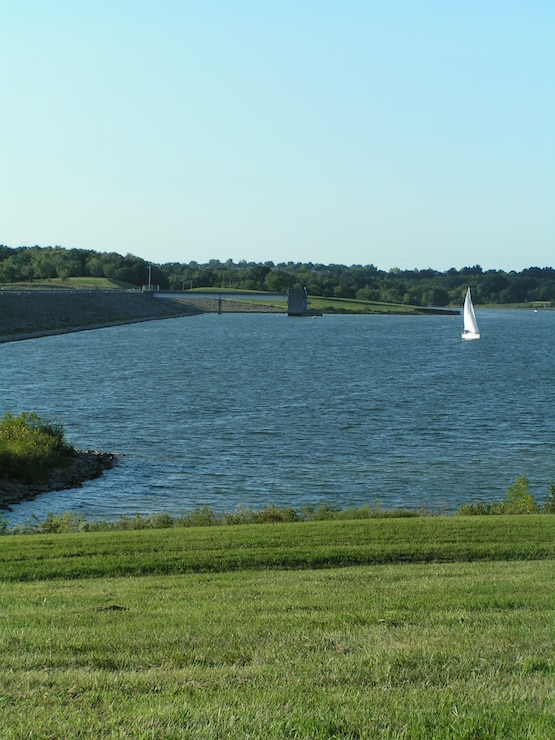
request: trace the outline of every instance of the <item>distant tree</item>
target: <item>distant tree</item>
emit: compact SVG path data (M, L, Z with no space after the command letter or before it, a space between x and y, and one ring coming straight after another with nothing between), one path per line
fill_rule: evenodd
M451 268L442 273L431 268L404 270L395 267L386 272L378 269L373 264L353 265L291 262L274 264L270 261L262 263L228 260L224 263L214 259L205 264L194 262L184 263L152 264L152 282L163 288L181 289L195 287L215 288L228 287L282 292L291 287L306 287L310 295L333 296L418 305L461 305L467 286L471 285L475 303L525 303L535 301L555 305L555 268L530 267L519 273L496 270L483 271L480 265L459 269ZM11 248L0 245L0 283L85 276L104 277L138 286L148 281L148 262L131 254L108 253L72 248L34 246Z
M272 268L267 274L265 278L265 288L271 292L286 292L293 284L294 278L286 272L276 268Z
M85 275L89 275L92 277L104 277L104 270L102 260L98 254L94 254L87 258L85 266Z
M449 294L442 288L436 287L425 288L422 294L421 303L426 306L439 306L439 307L448 305L449 301Z

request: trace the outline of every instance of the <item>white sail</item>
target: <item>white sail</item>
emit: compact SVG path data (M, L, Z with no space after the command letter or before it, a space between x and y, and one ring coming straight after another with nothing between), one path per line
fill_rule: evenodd
M463 315L464 328L461 336L464 339L480 339L480 334L472 301L470 287L468 287L464 302Z

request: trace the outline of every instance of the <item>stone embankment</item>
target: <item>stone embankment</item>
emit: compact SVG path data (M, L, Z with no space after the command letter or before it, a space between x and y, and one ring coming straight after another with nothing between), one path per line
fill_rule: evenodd
M116 456L110 453L87 450L77 450L75 457L71 458L66 466L54 468L47 480L34 484L22 484L0 479L0 511L9 509L11 505L19 503L25 500L30 500L42 493L79 487L86 481L97 478L106 470L112 468L116 460Z
M125 324L183 316L199 313L200 308L171 299L154 298L151 294L138 291L103 291L69 290L48 291L36 290L22 291L0 290L0 342L6 342Z
M98 290L80 290L60 289L56 290L34 290L22 291L0 290L0 343L41 337L51 335L161 319L192 315L208 312L234 313L239 312L262 312L283 313L285 309L260 304L230 300L219 300L193 296L171 298L155 296L151 293L138 291Z

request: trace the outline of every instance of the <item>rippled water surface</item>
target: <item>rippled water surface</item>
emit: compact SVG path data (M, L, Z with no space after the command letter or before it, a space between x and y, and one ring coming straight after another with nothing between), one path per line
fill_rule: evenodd
M11 525L33 514L38 516L72 510L96 519L163 511L176 514L206 503L220 513L243 505L258 509L269 502L299 508L304 504L331 500L342 508L380 502L385 506L427 507L450 511L471 500L501 498L515 477L526 472L537 500L543 500L555 475L555 312L477 311L483 339L471 343L460 340L461 317L329 316L316 319L294 319L280 315L212 314L104 329L0 345L1 413L28 410L64 423L68 439L78 447L102 449L122 454L115 469L78 489L47 494L15 507L6 515Z

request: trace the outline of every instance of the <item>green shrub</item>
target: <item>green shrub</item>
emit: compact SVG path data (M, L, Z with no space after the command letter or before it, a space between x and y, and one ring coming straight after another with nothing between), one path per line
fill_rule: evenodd
M385 509L380 502L373 505L366 504L357 508L351 508L339 511L332 518L340 520L365 519L390 518L397 518L416 517L427 514L411 510L405 509Z
M79 531L81 519L71 512L67 512L57 515L51 514L50 512L45 520L36 524L35 529L35 533L52 534L69 533Z
M174 518L169 514L164 512L160 512L154 514L149 517L150 521L150 526L155 529L164 529L173 527L175 525Z
M262 523L294 522L298 520L298 516L295 509L287 507L277 507L273 504L269 504L263 509L259 511L255 514L255 523Z
M213 526L219 523L218 522L215 513L210 507L205 505L197 507L181 518L177 520L177 526L191 527L196 526Z
M529 481L526 475L524 474L515 479L508 489L505 498L495 503L486 503L482 501L478 501L473 504L467 504L459 508L456 513L458 515L476 515L531 514L540 513L540 508L529 490ZM552 505L555 512L555 502L550 501L549 494L546 504L543 508L543 511L549 511L547 507Z
M246 524L265 523L273 523L294 522L298 520L298 515L295 509L287 507L278 507L273 504L270 504L257 512L247 507L238 507L234 513L223 513L220 523L230 525Z
M222 518L222 522L227 525L250 524L255 523L255 512L251 509L240 505L234 512L228 513L223 512Z
M538 513L538 507L534 498L529 491L529 481L526 475L524 474L514 480L506 493L506 499L499 502L494 507L493 513L504 514L525 514Z
M335 519L340 511L340 507L335 504L327 502L321 502L315 506L311 505L303 506L301 512L301 519L305 521L315 521Z
M109 531L114 529L113 524L105 520L101 520L91 521L85 519L81 519L79 523L78 531L83 532L94 532Z
M460 507L455 514L465 516L476 515L487 515L492 513L492 504L488 503L478 500L477 502L470 504L466 504Z
M35 413L22 412L18 417L8 413L0 419L0 478L26 484L38 482L49 475L53 467L60 465L75 453L74 449L66 442L62 425L44 421Z
M550 484L550 490L546 497L545 502L543 506L543 511L546 513L555 514L555 484Z

